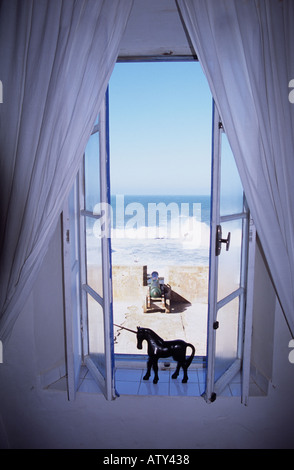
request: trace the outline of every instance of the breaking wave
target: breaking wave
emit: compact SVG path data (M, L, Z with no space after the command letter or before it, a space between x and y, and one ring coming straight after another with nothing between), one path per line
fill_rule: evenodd
M156 240L160 239L173 240L177 241L182 244L182 248L191 249L200 248L208 248L209 244L209 236L210 230L207 224L198 221L192 217L185 219L171 220L169 224L158 226L128 226L111 229L111 236L112 240L122 239L129 240ZM101 238L101 233L100 226L98 223L94 228L94 236Z

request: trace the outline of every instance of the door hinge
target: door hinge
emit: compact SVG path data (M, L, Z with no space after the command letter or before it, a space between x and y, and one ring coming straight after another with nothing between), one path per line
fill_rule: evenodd
M215 330L219 328L219 322L217 321L216 320L213 324L213 329Z
M69 243L70 241L70 232L68 228L66 231L66 242Z

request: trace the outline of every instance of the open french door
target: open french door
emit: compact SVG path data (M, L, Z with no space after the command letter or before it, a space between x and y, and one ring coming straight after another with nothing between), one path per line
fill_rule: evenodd
M65 320L66 347L67 369L67 381L68 397L70 400L74 399L78 386L82 361L81 321L81 303L80 280L80 248L79 211L79 179L80 175L78 174L75 180L67 201L64 205L62 216L63 238L63 268L64 290Z
M207 373L205 397L208 402L213 402L238 372L242 371L242 388L243 402L247 401L249 382L251 326L254 264L255 230L250 215L232 152L225 133L218 110L214 103L213 118L212 182L211 225L209 289L207 364Z
M111 222L109 157L108 112L108 91L107 91L95 126L86 148L84 158L84 195L82 203L83 207L81 211L81 233L84 239L81 244L85 249L83 258L85 262L82 271L82 302L86 328L83 328L84 361L96 381L107 399L111 400L115 398L114 373L113 315L111 255L111 239L110 234Z
M69 399L74 399L78 384L80 367L83 362L88 368L107 399L111 400L116 397L114 383L114 363L112 293L110 219L110 197L108 121L108 92L107 92L86 148L83 162L68 200L63 211L64 280L65 288L65 305L67 364Z

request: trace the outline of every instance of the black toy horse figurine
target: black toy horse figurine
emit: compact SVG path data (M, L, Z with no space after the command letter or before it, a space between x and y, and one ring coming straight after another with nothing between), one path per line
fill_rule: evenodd
M156 334L152 329L137 327L137 348L142 350L142 343L145 339L148 344L148 354L149 358L147 364L147 372L143 378L143 380L149 380L151 373L151 369L153 366L154 374L153 384L155 384L159 381L158 372L158 358L166 358L172 356L175 361L177 361L177 366L175 371L172 376L173 380L177 378L181 367L183 368L184 374L182 381L182 383L186 383L188 380L187 370L193 359L195 353L195 349L193 345L182 340L165 341ZM187 360L186 358L186 348L189 347L193 350L190 356Z

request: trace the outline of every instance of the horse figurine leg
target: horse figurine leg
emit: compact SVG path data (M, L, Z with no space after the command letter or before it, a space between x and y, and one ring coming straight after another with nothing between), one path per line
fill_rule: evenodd
M177 362L177 366L175 371L172 375L172 379L176 379L178 377L180 369L180 364L181 363Z
M143 380L149 380L151 373L151 368L153 368L154 372L154 376L153 383L156 385L159 379L158 374L158 358L156 358L152 356L151 358L150 356L147 362L147 371L143 378Z
M158 384L157 383L159 379L158 372L158 358L154 358L153 361L154 378L153 381L154 384Z
M143 378L143 380L149 380L151 373L152 362L152 358L149 357L149 358L147 362L147 371Z
M188 376L187 371L188 367L186 363L186 361L179 361L177 364L176 370L175 371L172 375L172 379L176 379L178 377L180 370L181 366L182 368L184 373L182 381L182 383L187 383L188 380Z
M182 367L184 374L182 381L182 383L187 383L188 379L187 368L188 370L188 368L185 362L179 361L177 364L176 370L175 371L172 375L172 379L176 379L178 377L180 370L181 366Z
M186 365L186 364L182 366L184 374L182 381L182 383L187 383L188 379L188 376L187 371L188 367Z

